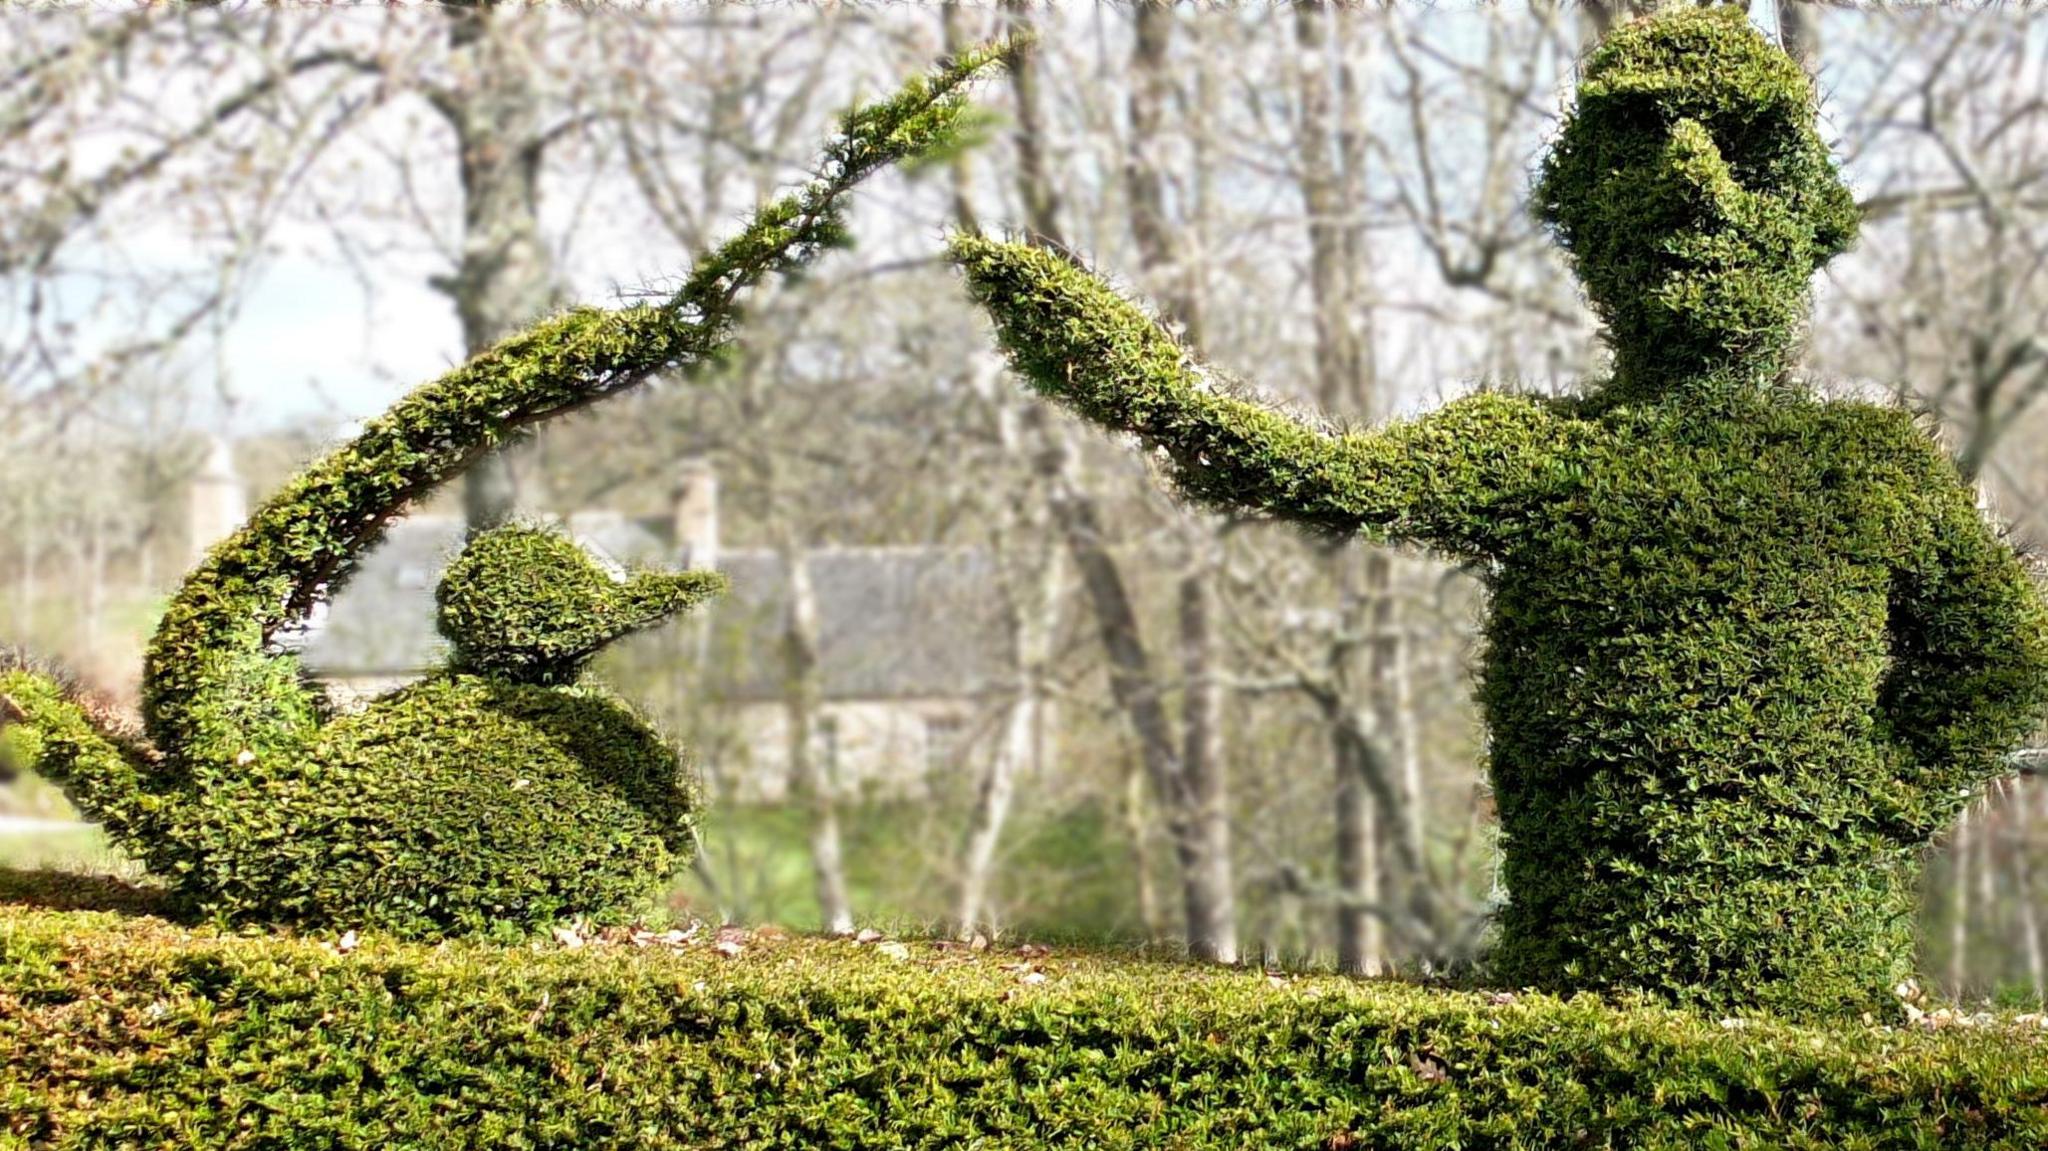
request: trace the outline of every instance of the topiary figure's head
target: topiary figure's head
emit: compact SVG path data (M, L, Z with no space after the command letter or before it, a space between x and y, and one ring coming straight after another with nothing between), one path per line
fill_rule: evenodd
M724 577L712 571L639 572L621 580L574 541L544 528L511 524L476 535L445 573L436 591L439 630L453 647L452 665L458 670L520 683L557 684L572 682L591 658L606 644L714 597L726 588Z
M1754 378L1780 369L1805 317L1811 274L1854 240L1859 213L1815 127L1816 102L1810 82L1798 64L1752 29L1740 8L1691 9L1638 21L1617 29L1586 62L1574 107L1544 164L1535 193L1536 211L1568 253L1616 351L1619 384L1647 391L1667 390L1682 380Z

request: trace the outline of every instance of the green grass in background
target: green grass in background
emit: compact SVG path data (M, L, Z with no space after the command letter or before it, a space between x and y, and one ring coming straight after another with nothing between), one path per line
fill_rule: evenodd
M1136 902L1135 864L1118 820L1095 804L1083 803L1065 810L1023 813L1006 828L995 897L1004 930L1025 937L1132 941L1145 937ZM681 876L672 906L703 918L719 919L721 911L742 922L779 924L807 932L821 928L809 843L810 816L797 807L720 805L708 812L702 828L705 867ZM840 819L850 898L860 922L921 931L945 922L953 907L960 824L943 813L915 802L868 802L842 807Z

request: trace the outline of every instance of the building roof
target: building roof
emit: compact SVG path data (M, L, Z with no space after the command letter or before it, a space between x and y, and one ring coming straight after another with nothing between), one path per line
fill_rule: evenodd
M820 689L827 699L942 698L972 696L1006 683L1011 674L1011 643L1000 616L993 561L984 550L905 548L825 548L802 557L817 604ZM727 551L718 566L729 575L734 588L712 612L724 666L711 679L729 698L779 699L784 683L781 640L790 584L781 556L768 551Z
M967 697L992 689L1010 678L1011 641L1000 616L993 558L980 549L916 547L842 548L815 549L802 557L818 604L820 691L826 700ZM331 605L319 612L299 645L304 665L318 677L328 679L388 678L421 673L441 663L446 650L435 629L433 592L441 572L462 546L463 524L451 516L416 516L395 523L383 543L366 556ZM772 700L783 695L782 637L790 583L780 555L769 550L726 550L717 565L731 577L733 592L707 609L713 627L708 683L720 696L739 700ZM600 512L571 516L570 533L597 554L620 565L685 566L686 559L668 539L667 521Z

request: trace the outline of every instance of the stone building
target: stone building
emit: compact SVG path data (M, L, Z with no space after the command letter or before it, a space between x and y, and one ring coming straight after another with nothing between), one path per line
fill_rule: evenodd
M815 708L812 725L812 754L842 794L886 798L921 796L943 782L971 778L988 755L1009 754L1026 775L1045 761L1052 725L1042 712L1025 725L1009 721L1015 649L999 609L993 558L978 549L926 547L826 547L800 554L816 622ZM783 655L793 587L786 557L772 550L721 548L717 476L706 463L685 464L665 515L637 517L602 509L573 513L561 525L587 548L622 569L636 565L716 567L730 575L733 591L701 614L634 648L637 659L673 657L681 674L660 679L693 684L706 707L684 708L681 700L641 700L658 713L706 714L720 730L719 739L692 738L724 801L775 802L789 791L790 685ZM303 635L289 639L338 705L349 707L410 680L443 661L444 648L435 630L433 592L442 570L461 547L465 529L460 517L422 513L397 521ZM223 445L191 489L195 539L225 534L216 520L242 506L242 488Z

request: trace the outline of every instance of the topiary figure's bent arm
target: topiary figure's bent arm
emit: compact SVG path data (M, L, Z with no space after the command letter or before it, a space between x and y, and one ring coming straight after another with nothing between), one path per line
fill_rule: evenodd
M1883 716L1904 759L1905 781L1926 798L1913 805L1922 823L1911 830L1917 843L1941 833L1982 785L2011 772L2009 753L2036 732L2048 707L2048 612L2036 583L2007 542L1990 526L1944 458L1928 469L1931 512L1926 531L1893 577L1888 618L1891 660L1882 691Z
M771 273L795 270L845 238L840 213L847 193L878 169L944 143L957 122L969 80L1008 54L1008 46L989 46L961 55L891 98L847 113L813 180L794 193L763 208L741 233L704 257L679 291L663 302L610 311L575 309L522 331L406 397L347 445L297 477L208 555L174 597L145 658L143 703L146 727L174 774L244 765L253 757L298 753L318 725L313 697L300 683L295 661L270 650L271 636L303 620L314 604L333 590L407 502L443 483L521 428L600 401L663 371L701 365L730 341L740 293Z
M1419 419L1398 421L1368 432L1336 434L1228 391L1144 310L1090 272L1045 247L961 234L949 246L975 297L990 313L1000 343L1017 371L1038 391L1110 430L1129 433L1166 452L1176 486L1197 501L1225 510L1248 509L1335 535L1359 531L1463 554L1490 554L1510 535L1513 505L1532 496L1571 454L1576 424L1538 400L1487 393L1454 402Z

